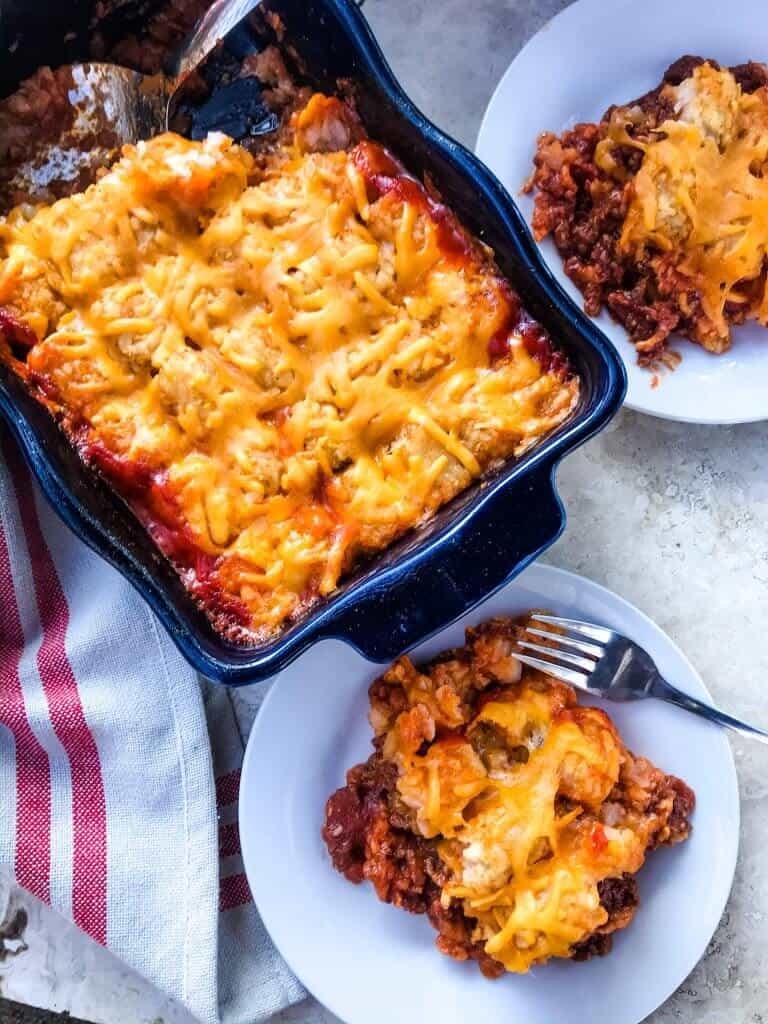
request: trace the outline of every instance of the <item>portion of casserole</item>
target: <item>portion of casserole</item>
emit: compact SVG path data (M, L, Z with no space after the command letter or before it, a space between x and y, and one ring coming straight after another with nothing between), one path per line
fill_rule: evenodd
M383 148L367 138L351 104L332 97L305 94L275 137L253 155L219 133L195 143L171 132L125 150L120 161L85 191L43 206L17 205L0 224L0 357L54 413L83 454L127 500L219 630L235 640L266 641L325 594L363 557L380 551L487 471L529 449L566 419L578 400L579 382L496 268L489 251L467 233L431 187L422 186Z
M536 670L522 667L515 657L516 644L523 636L526 619L496 618L466 632L466 647L446 652L420 669L404 656L370 686L374 755L348 772L346 785L328 799L323 836L335 867L352 882L371 881L380 899L416 913L426 913L439 934L438 950L459 960L474 959L487 977L524 971L553 957L584 959L610 951L613 933L631 923L639 902L635 876L650 850L688 838L695 794L682 782L626 749L609 717L600 709L579 706L573 689Z
M583 292L587 312L596 316L603 305L628 331L643 365L673 364L680 358L668 350L669 335L677 331L711 352L722 353L731 346L731 328L751 318L768 327L766 260L768 253L768 66L751 62L729 70L698 57L683 57L668 69L660 86L632 103L610 108L599 124L579 124L559 137L549 133L540 136L530 188L537 188L533 227L539 241L551 233L565 264L565 270Z

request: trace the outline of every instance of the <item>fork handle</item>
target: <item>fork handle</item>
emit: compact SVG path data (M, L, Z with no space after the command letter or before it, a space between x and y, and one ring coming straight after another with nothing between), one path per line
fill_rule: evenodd
M649 691L650 695L666 701L702 717L709 721L728 728L741 734L768 744L768 731L749 725L732 716L681 691L665 681L662 677L658 676L654 681Z

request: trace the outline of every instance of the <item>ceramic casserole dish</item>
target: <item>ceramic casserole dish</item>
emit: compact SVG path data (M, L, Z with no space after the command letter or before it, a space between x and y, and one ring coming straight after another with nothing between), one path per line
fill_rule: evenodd
M603 427L620 406L626 386L622 364L608 340L564 294L543 262L511 197L479 160L425 119L401 90L358 8L349 0L271 0L267 5L285 26L278 43L314 88L332 93L341 79L352 89L359 112L371 137L406 159L411 173L428 176L467 228L493 250L500 269L519 294L525 307L565 351L581 383L579 403L565 423L523 457L510 461L442 507L427 524L411 532L343 580L341 586L273 640L256 646L237 645L219 635L126 505L96 471L86 466L49 414L14 375L0 365L0 409L50 503L76 534L122 573L150 604L186 658L207 677L230 684L249 683L276 673L317 640L338 636L373 661L388 661L464 613L517 574L555 540L564 528L566 518L555 488L554 473L560 459ZM5 96L41 64L58 65L88 58L94 26L113 37L140 31L150 13L162 5L151 0L105 4L83 0L51 9L43 0L5 0L0 28L4 60L0 85ZM265 42L243 25L229 36L225 46L239 59ZM232 110L230 134L237 135L238 111Z

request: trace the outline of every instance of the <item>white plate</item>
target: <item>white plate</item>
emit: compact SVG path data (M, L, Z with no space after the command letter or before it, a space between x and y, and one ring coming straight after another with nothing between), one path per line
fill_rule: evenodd
M631 926L617 937L611 955L579 964L558 962L492 982L484 979L474 964L458 964L435 950L435 933L426 919L379 902L370 884L354 886L333 870L320 834L326 797L343 783L346 770L371 753L367 687L380 670L343 643L326 640L279 676L258 716L246 751L240 794L240 830L246 870L254 898L275 944L308 990L348 1024L413 1024L438 1020L443 1024L498 1024L503 1021L537 1024L637 1024L677 988L703 953L723 911L733 878L739 833L739 809L736 776L730 748L722 731L683 712L655 701L608 707L629 746L687 781L698 795L692 838L677 848L655 851L640 875L641 906ZM611 625L646 646L670 681L697 696L709 699L703 683L679 649L642 613L596 584L552 567L536 565L469 615L415 649L420 659L463 641L463 627L500 613L518 613L541 606Z
M478 136L477 151L516 199L529 224L533 206L532 197L517 194L531 172L536 139L545 129L559 133L580 121L598 121L609 105L629 101L657 85L670 62L687 53L713 58L726 66L753 60L768 61L764 0L712 0L579 0L548 23L518 54L499 84L489 104ZM768 330L754 324L735 329L733 347L726 355L714 356L686 340L672 344L684 357L676 371L662 373L658 387L652 388L653 373L637 366L637 355L624 330L604 312L596 321L620 351L629 372L628 407L673 420L704 423L734 423L768 419ZM573 300L582 306L582 295L567 277L550 238L541 246L547 262Z

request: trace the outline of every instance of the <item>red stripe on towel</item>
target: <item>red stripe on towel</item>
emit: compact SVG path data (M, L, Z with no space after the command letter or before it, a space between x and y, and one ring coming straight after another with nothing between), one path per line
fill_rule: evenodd
M107 937L107 829L105 796L98 749L86 719L77 684L66 650L65 643L69 621L69 611L56 568L43 535L36 509L30 475L16 448L5 439L3 448L14 483L31 562L33 580L43 635L37 658L38 668L49 707L49 715L55 732L69 759L71 776L73 827L73 918L76 924L100 943L105 944Z
M2 522L0 520L0 724L9 730L15 741L16 775L16 822L14 868L17 883L45 902L50 902L51 785L48 755L33 732L28 719L19 674L19 664L24 648L24 639L11 572L9 552Z
M238 824L219 825L219 857L233 856L241 852Z
M222 807L235 803L238 799L240 779L241 773L239 769L218 777L215 781L217 807Z
M252 902L252 897L246 877L244 872L222 879L220 883L219 910L222 912L236 908Z

